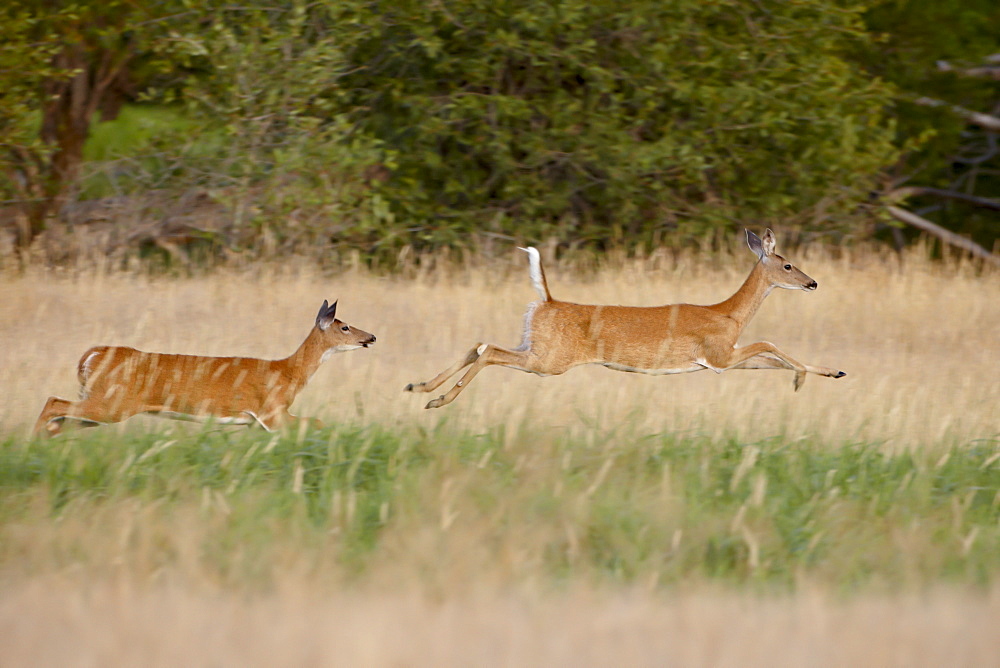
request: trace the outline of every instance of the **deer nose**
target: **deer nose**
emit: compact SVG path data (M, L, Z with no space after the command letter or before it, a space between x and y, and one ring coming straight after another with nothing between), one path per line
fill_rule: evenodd
M376 337L373 335L372 334L368 340L368 343L373 343L376 341Z
M805 287L809 290L815 290L818 286L817 282L815 280L811 280Z

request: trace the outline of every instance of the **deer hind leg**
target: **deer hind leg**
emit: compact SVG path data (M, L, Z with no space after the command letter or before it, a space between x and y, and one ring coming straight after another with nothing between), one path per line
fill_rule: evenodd
M476 356L469 369L450 391L428 403L425 408L437 408L451 403L482 369L491 365L499 365L526 370L530 370L529 365L531 355L530 350L510 350L491 344L482 344L465 357L467 361L473 352ZM467 362L445 371L446 376L439 381L435 387L445 379L471 362ZM437 377L430 382L438 381Z
M57 397L51 396L47 400L35 424L32 432L35 436L42 435L53 436L60 433L62 428L62 422L68 414L73 402L68 401Z
M61 433L64 420L68 418L80 421L80 425L88 427L104 423L111 423L120 421L130 416L113 413L100 403L89 399L74 402L52 396L48 398L37 420L33 430L34 435L44 434L50 437Z
M403 391L414 392L430 392L436 389L451 377L462 369L478 360L480 356L479 350L483 347L483 343L478 343L459 361L430 380L424 382L408 384Z

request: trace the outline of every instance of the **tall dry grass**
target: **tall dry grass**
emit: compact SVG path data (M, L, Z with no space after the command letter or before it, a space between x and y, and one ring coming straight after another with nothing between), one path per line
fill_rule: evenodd
M74 367L85 348L102 342L161 352L278 357L291 353L309 330L322 299L340 299L339 317L377 335L377 346L331 357L296 403L293 412L329 420L434 425L444 418L459 428L484 429L501 424L563 430L578 437L626 423L641 431L725 435L754 440L774 435L817 438L825 442L880 441L891 447L916 447L994 437L1000 432L994 409L1000 402L1000 273L977 273L968 266L934 264L917 251L903 262L862 251L835 258L814 251L791 258L821 285L816 293L774 291L741 340L770 340L800 361L843 369L849 376L839 380L810 376L801 392L793 392L790 371L739 371L655 377L615 372L599 367L576 368L561 377L543 378L499 367L485 370L454 404L434 412L422 408L429 396L402 393L406 383L428 379L481 340L512 346L519 342L525 305L534 299L523 256L512 249L510 263L442 267L401 277L375 276L360 270L328 275L304 266L274 266L188 278L152 278L131 273L38 271L0 278L0 384L4 389L0 423L6 433L27 431L50 393L73 399L77 390ZM729 297L753 265L749 251L732 256L668 258L616 262L581 273L549 263L549 283L556 298L580 302L649 305L675 302L710 303ZM154 418L133 421L153 425Z
M839 380L810 376L800 393L793 392L790 371L748 371L651 377L586 367L549 379L495 367L484 371L453 405L433 412L421 408L429 396L403 393L405 383L428 379L478 341L518 344L524 305L534 299L522 255L513 251L509 262L442 266L387 278L356 269L331 275L294 263L182 279L90 270L0 276L0 437L25 435L48 395L75 396L75 364L85 348L101 342L158 351L275 357L290 353L307 333L322 299L340 299L338 316L379 336L375 347L334 356L321 368L292 411L336 421L433 428L445 421L455 430L502 432L527 462L558 450L553 442L632 438L656 431L758 441L776 435L828 445L865 440L896 449L960 445L1000 434L994 408L1000 404L1000 274L961 265L938 265L915 252L902 262L863 251L834 258L814 250L790 258L821 284L816 293L774 292L742 340L768 339L801 361L840 368L850 375ZM538 578L537 550L517 551L518 535L528 547L545 544L529 534L553 527L510 526L499 550L472 524L492 508L464 512L448 535L416 520L412 531L388 533L373 578L350 586L330 564L337 552L324 543L305 555L295 549L315 538L264 546L270 566L283 575L270 591L227 587L225 574L207 572L203 551L228 520L225 499L205 489L201 505L127 497L104 503L99 495L84 496L56 517L41 486L1 506L0 665L673 665L991 665L1000 653L1000 599L995 588L970 592L930 581L904 593L880 594L877 585L844 599L822 582L802 581L792 594L741 594L702 580L664 590L653 582L607 591L578 578L561 591ZM552 294L572 301L652 305L680 301L710 303L730 296L753 265L750 253L610 262L584 270L548 263ZM466 469L443 460L440 489L416 490L407 498L427 501L415 514L445 513L454 498L475 499L462 485ZM162 428L166 422L140 418L105 430ZM908 538L911 527L896 527L897 546L927 547ZM235 564L252 543L233 545ZM537 453L523 440L537 438Z

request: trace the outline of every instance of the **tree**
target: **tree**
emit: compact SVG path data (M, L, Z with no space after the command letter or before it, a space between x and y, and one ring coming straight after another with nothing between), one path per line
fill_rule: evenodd
M428 244L459 243L473 232L537 239L553 236L601 245L653 243L667 233L696 234L754 219L789 218L805 226L827 229L841 224L895 156L887 113L891 90L852 65L847 57L865 37L860 4L736 0L620 3L612 0L473 0L461 3L396 0L389 2L343 2L341 43L353 72L343 80L341 101L360 129L395 150L399 162L381 191L418 240Z
M214 188L231 206L238 236L266 238L269 245L328 243L370 248L394 237L392 228L380 224L383 220L381 207L367 183L393 161L380 147L378 139L353 131L342 103L341 84L348 66L341 48L342 36L359 28L337 23L339 3L290 0L259 7L219 2L204 6L206 20L175 53L193 75L186 78L179 91L190 118L199 120L207 130L205 134L220 139L218 150L209 156L189 157L190 164L197 162L202 184Z
M154 53L158 41L168 38L165 19L175 15L181 8L180 2L144 2L136 0L90 0L67 4L54 0L10 0L0 11L6 35L0 47L0 163L4 189L14 200L18 224L18 245L25 248L45 227L47 219L63 205L69 188L74 184L83 155L83 147L96 113L106 119L113 118L129 89L136 59Z
M892 83L896 90L894 105L900 159L888 168L881 201L892 218L994 262L999 260L987 250L1000 236L997 214L1000 209L1000 152L997 145L1000 119L1000 13L992 0L908 0L880 3L864 17L869 30L878 37L861 56L866 69ZM897 244L902 242L903 233L896 229Z

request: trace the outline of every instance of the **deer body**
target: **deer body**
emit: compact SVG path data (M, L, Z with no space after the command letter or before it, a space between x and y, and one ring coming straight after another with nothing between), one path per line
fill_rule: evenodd
M711 369L719 373L730 368L795 370L794 388L800 388L806 372L837 378L846 375L840 370L801 364L770 343L762 341L738 348L737 340L773 287L814 290L817 283L774 253L774 235L769 229L762 240L747 230L749 246L760 258L741 288L731 298L714 305L677 304L654 307L587 305L554 300L550 295L537 249L529 248L530 276L541 300L530 305L525 317L523 341L517 349L507 349L491 344L478 344L453 366L427 382L408 385L405 390L431 392L467 365L472 367L450 391L427 404L428 409L450 404L484 366L502 365L542 375L557 375L583 364L599 364L615 370L652 374L677 374Z
M375 342L375 336L335 320L336 302L331 307L324 301L314 327L295 353L285 359L271 360L243 357L211 357L143 352L130 347L98 346L86 351L78 364L78 377L81 387L81 399L75 403L54 396L48 399L35 425L35 432L53 435L60 432L62 420L69 418L92 424L119 422L140 413L152 413L167 417L198 420L212 418L228 424L259 424L269 431L300 419L288 413L288 408L321 364L331 353L366 347Z

